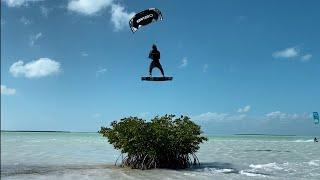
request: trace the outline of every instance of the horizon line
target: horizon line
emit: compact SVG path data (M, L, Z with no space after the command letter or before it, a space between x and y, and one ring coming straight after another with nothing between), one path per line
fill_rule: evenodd
M40 132L49 132L66 133L98 133L98 131L70 131L52 130L1 130L1 132ZM277 134L259 133L247 133L225 134L209 134L203 133L203 135L209 136L213 136L222 135L220 136L227 135L231 135L242 136L249 135L247 136L253 135L264 136L262 135L277 136L297 136L299 135L291 134Z

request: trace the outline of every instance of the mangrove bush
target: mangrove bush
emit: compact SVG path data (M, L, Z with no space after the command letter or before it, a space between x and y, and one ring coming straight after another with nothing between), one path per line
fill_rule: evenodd
M199 144L208 139L201 135L201 131L200 126L191 121L190 117L184 116L177 118L173 115L166 115L161 117L157 116L155 117L149 122L137 117L128 117L124 118L119 121L113 121L110 127L101 127L100 133L108 139L109 143L113 145L117 149L121 151L122 161L122 165L138 169L165 168L181 169L200 164L199 160L195 154L199 148Z

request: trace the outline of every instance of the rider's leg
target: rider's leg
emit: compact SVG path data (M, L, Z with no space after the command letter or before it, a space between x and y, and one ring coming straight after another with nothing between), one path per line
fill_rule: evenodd
M160 70L163 77L164 77L164 71L160 63L156 66L160 69Z
M149 75L152 76L152 69L155 67L153 62L151 62L149 68Z

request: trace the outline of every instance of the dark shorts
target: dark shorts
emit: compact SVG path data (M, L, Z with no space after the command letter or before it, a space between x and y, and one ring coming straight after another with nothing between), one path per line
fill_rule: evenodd
M150 68L152 68L156 67L160 69L161 67L162 69L162 67L159 61L152 61L150 65Z
M150 65L149 69L150 75L152 71L152 69L156 67L160 69L161 73L164 74L162 66L159 61L160 60L153 60Z

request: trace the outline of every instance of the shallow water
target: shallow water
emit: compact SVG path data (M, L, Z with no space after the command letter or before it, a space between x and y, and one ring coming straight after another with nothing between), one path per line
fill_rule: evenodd
M119 154L112 146L108 144L107 140L96 133L41 133L1 132L1 179L160 179L261 179L320 179L320 158L319 153L320 147L320 143L313 143L313 137L257 136L210 136L209 141L203 144L197 154L202 163L200 167L196 167L185 170L175 170L159 169L142 171L125 168L119 168L113 165Z

